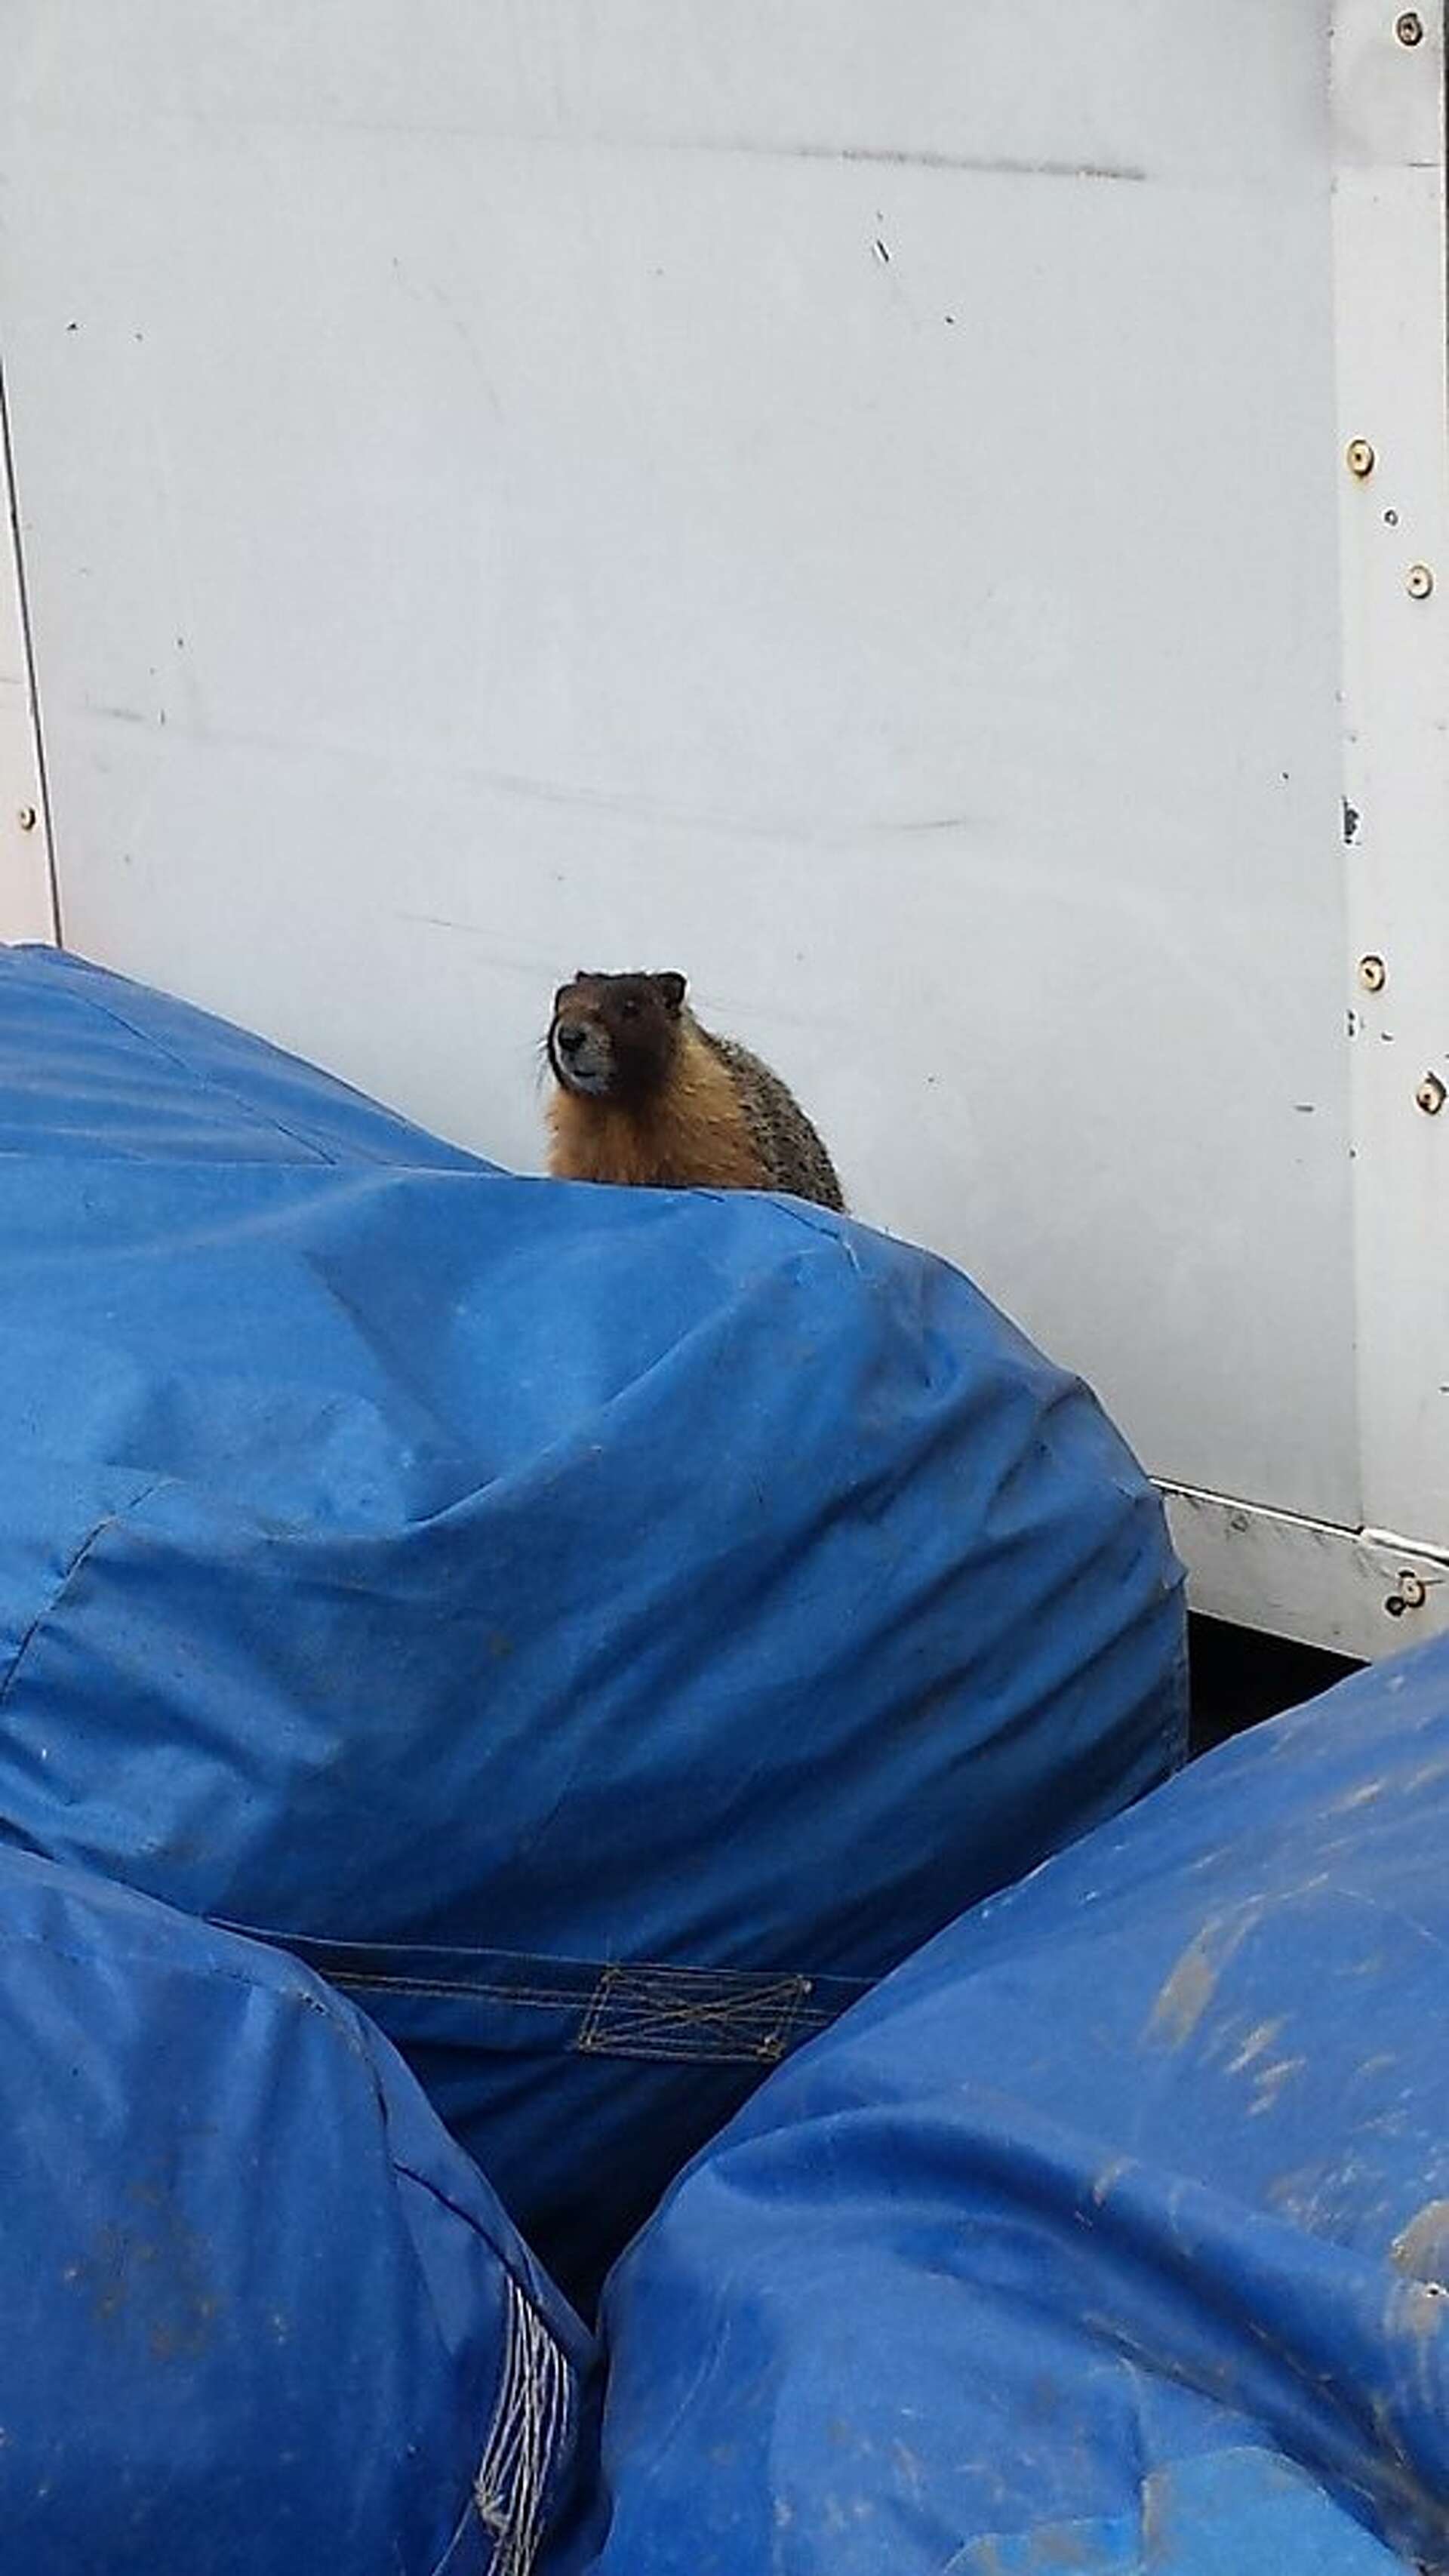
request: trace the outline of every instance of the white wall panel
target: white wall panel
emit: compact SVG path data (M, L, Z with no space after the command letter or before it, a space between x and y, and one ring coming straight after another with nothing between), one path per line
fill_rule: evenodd
M1437 38L1414 63L1385 19L1331 98L1328 8L1139 1L731 7L694 0L353 0L235 12L204 0L5 0L0 299L67 936L80 948L249 1020L509 1163L541 1162L534 1042L554 983L577 964L683 966L702 1011L772 1055L821 1121L860 1213L942 1248L1098 1385L1154 1471L1180 1485L1355 1530L1367 1515L1356 1377L1351 885L1341 826L1343 641L1334 170L1361 85L1439 84ZM1374 1463L1373 1516L1392 1527L1393 1461Z

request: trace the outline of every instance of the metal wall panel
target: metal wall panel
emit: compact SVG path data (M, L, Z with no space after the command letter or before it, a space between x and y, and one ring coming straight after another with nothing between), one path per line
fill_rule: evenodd
M638 0L351 0L230 12L206 0L7 0L0 297L67 934L78 947L242 1017L511 1163L541 1162L534 1042L555 980L579 964L683 966L702 1012L770 1054L818 1114L860 1213L941 1247L1095 1382L1154 1471L1176 1485L1347 1531L1395 1517L1394 1433L1361 1443L1354 1356L1373 1259L1353 1188L1363 1112L1346 1018L1360 915L1343 841L1340 357L1332 180L1360 84L1439 95L1438 30L1411 56L1379 15L1358 68L1332 67L1328 7L1130 0L736 6ZM1276 1574L1264 1618L1301 1626Z

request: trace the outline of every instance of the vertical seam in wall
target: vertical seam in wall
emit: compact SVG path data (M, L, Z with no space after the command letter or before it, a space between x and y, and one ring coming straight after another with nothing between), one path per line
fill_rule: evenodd
M0 470L4 476L7 497L10 546L14 568L18 614L43 829L45 833L51 914L57 945L64 946L55 839L19 510L18 487L3 359L0 359Z
M1445 0L1440 16L1440 79L1441 139L1444 158L1445 188L1440 201L1446 217L1443 243L1446 308L1449 312L1449 0ZM1449 384L1449 334L1446 334L1445 352L1446 368L1446 384Z

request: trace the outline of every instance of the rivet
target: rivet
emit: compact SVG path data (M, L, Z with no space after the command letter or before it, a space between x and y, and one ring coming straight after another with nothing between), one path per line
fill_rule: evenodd
M1346 451L1346 462L1351 473L1362 480L1372 473L1376 460L1375 450L1367 439L1356 438L1349 442Z
M1415 47L1423 40L1424 30L1422 19L1417 12L1407 11L1400 14L1396 20L1395 31L1397 40L1406 47Z
M32 805L23 805L18 809L17 818L19 828L23 831L28 832L34 829L38 820L37 809Z
M1410 597L1416 600L1427 598L1434 588L1434 574L1426 564L1416 563L1409 568L1405 586Z
M1436 1073L1429 1072L1421 1080L1416 1089L1415 1097L1418 1108L1427 1115L1436 1115L1442 1110L1447 1096L1445 1084Z
M1362 987L1371 992L1379 992L1384 988L1387 978L1386 967L1382 958L1374 954L1367 954L1360 959L1358 969L1358 979Z

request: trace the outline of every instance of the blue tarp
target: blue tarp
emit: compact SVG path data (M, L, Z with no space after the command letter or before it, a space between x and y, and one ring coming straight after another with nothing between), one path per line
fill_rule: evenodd
M438 2123L405 2068L351 2008L282 1954L211 1931L145 1899L16 1852L0 1852L0 2558L16 2576L301 2576L518 2576L541 2533L570 2510L590 2349L581 2328L535 2269L487 2187Z
M1439 2570L1449 2559L1449 1638L1239 1740L949 1930L769 2084L683 2180L615 2274L604 2307L613 2356L604 2449L615 2514L597 2576L942 2576L1368 2576L1397 2552Z
M1183 1749L1180 1583L1154 1495L1086 1390L1043 1359L948 1266L821 1211L749 1194L627 1192L499 1176L197 1013L45 952L0 953L0 1833L202 1913L282 1936L366 2001L570 2292L581 2300L675 2170L779 2059L955 1913L1160 1779Z

